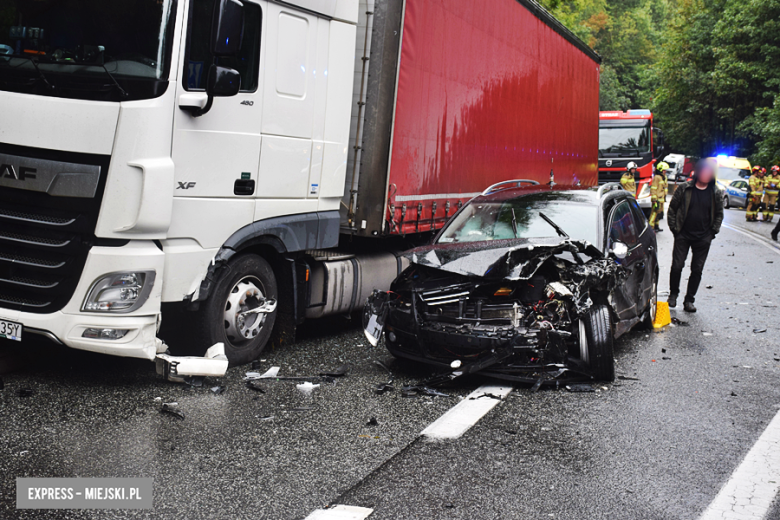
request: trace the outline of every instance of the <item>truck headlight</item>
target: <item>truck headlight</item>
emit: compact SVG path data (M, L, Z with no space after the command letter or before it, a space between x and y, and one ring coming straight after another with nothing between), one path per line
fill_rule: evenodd
M644 183L641 187L637 198L645 198L650 196L650 184L648 183Z
M136 271L134 272L118 272L105 275L94 282L89 291L82 307L83 312L102 312L129 313L141 307L147 300L153 286L156 271Z

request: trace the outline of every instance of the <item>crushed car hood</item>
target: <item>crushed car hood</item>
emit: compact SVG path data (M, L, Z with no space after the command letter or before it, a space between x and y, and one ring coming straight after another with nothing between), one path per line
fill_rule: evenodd
M476 277L513 280L525 280L531 278L545 261L554 255L562 253L583 254L593 259L599 259L604 257L601 251L587 241L566 239L552 239L534 239L506 240L490 242L475 242L429 245L407 251L406 256L411 263L470 277Z

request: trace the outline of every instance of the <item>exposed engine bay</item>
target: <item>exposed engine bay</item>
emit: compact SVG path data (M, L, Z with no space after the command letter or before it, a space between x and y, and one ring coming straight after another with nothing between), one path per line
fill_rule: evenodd
M475 372L504 379L542 384L573 378L602 379L606 376L591 367L588 350L588 316L595 307L609 308L613 314L613 291L626 280L626 270L588 242L566 239L505 244L477 245L460 244L444 247L429 246L415 249L407 253L411 264L393 283L390 291L374 293L368 300L364 312L364 326L367 337L376 346L383 332L387 347L394 356L414 360L448 369L445 374L427 383L434 384ZM610 357L613 328L609 327Z

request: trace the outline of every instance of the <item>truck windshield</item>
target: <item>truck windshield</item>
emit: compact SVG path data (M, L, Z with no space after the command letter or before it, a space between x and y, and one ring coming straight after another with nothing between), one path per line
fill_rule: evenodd
M481 241L560 237L554 226L550 224L549 219L573 239L585 240L597 244L597 206L572 202L528 201L526 197L518 199L501 202L473 203L464 208L447 227L439 238L437 243L472 242Z
M0 90L58 97L115 101L157 97L165 91L169 72L175 0L8 0L0 13Z
M599 155L616 153L626 155L650 153L650 128L648 124L647 126L619 127L621 126L599 127Z

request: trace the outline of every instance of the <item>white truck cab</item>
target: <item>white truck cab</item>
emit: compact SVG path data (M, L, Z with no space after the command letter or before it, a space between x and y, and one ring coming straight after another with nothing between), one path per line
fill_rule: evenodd
M0 19L0 225L0 334L13 340L37 333L73 348L150 359L167 347L157 337L164 302L188 305L188 325L201 348L224 340L228 357L236 363L252 360L268 339L277 311L293 313L296 277L309 277L310 269L285 254L336 247L339 235L339 208L344 192L354 79L358 0L137 0L117 6L112 2L69 2L12 0L10 25Z

